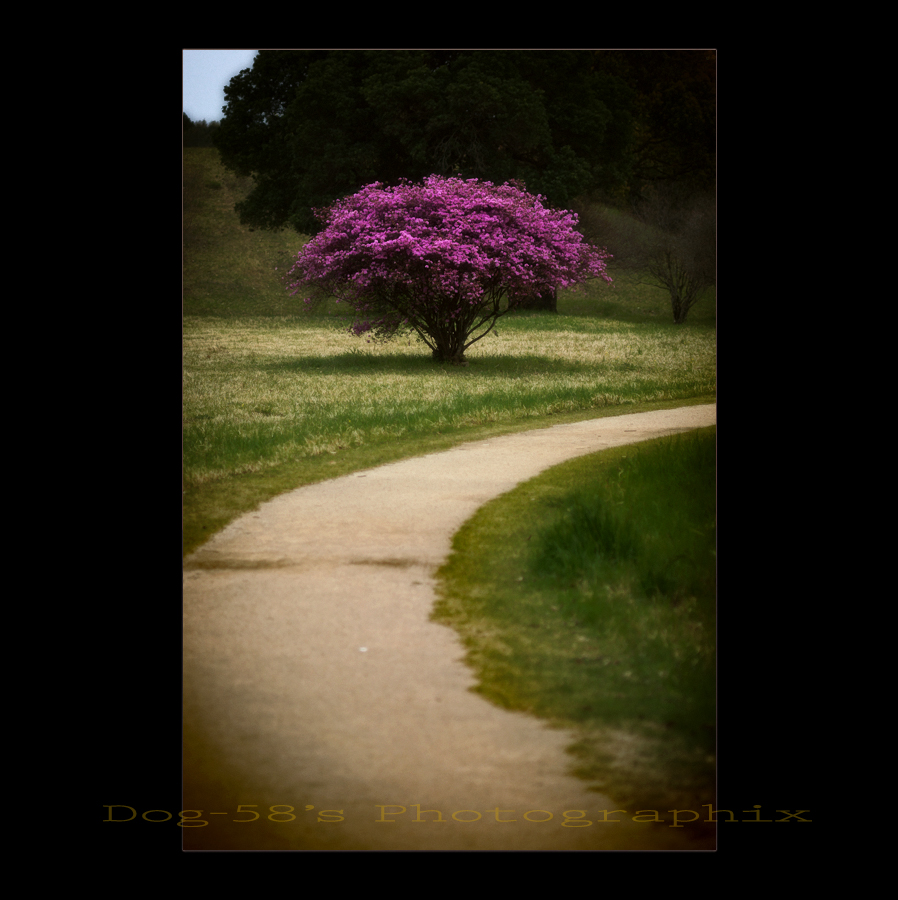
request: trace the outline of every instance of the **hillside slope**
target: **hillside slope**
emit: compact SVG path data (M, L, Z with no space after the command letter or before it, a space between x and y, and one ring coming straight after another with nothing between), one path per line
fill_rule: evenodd
M183 314L187 316L279 316L297 314L300 303L289 296L280 279L303 240L290 231L275 233L253 230L241 224L233 206L246 195L251 183L249 179L236 176L222 166L216 148L184 148L183 156Z

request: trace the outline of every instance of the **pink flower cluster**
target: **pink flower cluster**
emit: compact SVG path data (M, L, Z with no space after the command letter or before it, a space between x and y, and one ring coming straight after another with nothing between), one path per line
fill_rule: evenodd
M372 329L387 333L406 325L424 335L432 332L435 322L475 323L487 307L502 315L522 299L542 290L573 285L593 276L610 281L605 268L608 252L587 245L576 228L576 215L546 207L543 197L531 195L514 184L497 185L472 179L429 176L421 185L405 182L391 188L375 182L316 214L326 227L301 249L289 274L296 280L288 286L294 294L313 284L352 304L360 318L353 328L358 334Z

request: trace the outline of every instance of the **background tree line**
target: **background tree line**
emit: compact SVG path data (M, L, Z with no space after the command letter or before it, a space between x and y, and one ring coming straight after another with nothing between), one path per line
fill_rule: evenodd
M214 138L220 126L220 122L214 121L207 123L204 119L196 122L191 119L183 112L183 147L215 147Z
M654 245L696 218L669 212L680 203L693 208L702 196L706 213L713 208L716 173L716 53L712 50L534 50L512 51L398 50L261 50L250 69L243 70L225 87L225 118L198 131L198 122L185 131L185 142L211 136L226 168L253 179L252 191L236 208L244 225L316 235L321 225L312 212L375 181L393 185L401 179L419 180L431 174L473 177L500 184L514 179L561 209L603 204L649 227L639 229L594 214L590 233L630 266L664 258ZM671 300L690 291L678 286L682 276L668 266L665 285L674 287ZM691 244L709 229L693 227ZM711 250L693 252L707 263ZM541 303L552 309L553 298L546 296Z

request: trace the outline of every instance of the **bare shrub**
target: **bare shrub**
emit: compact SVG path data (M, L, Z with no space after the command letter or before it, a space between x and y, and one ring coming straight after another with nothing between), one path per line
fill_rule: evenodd
M628 273L635 282L654 286L669 292L674 323L685 323L688 313L706 289L716 284L716 204L714 195L691 193L674 185L654 189L630 211L617 210L600 204L584 203L577 208L581 229L588 240L604 245L614 255L608 271Z

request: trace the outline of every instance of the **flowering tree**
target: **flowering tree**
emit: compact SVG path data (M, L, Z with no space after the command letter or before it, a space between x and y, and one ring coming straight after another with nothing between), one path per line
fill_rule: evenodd
M376 182L316 213L325 228L299 251L288 277L292 294L314 285L354 308L356 319L352 332L386 339L404 330L416 333L439 361L462 362L467 349L491 331L498 319L538 292L577 284L592 276L611 281L604 266L609 253L587 245L575 227L577 216L545 207L542 197L531 195L513 182L498 187L489 182L430 176L421 184L406 182L391 188Z

